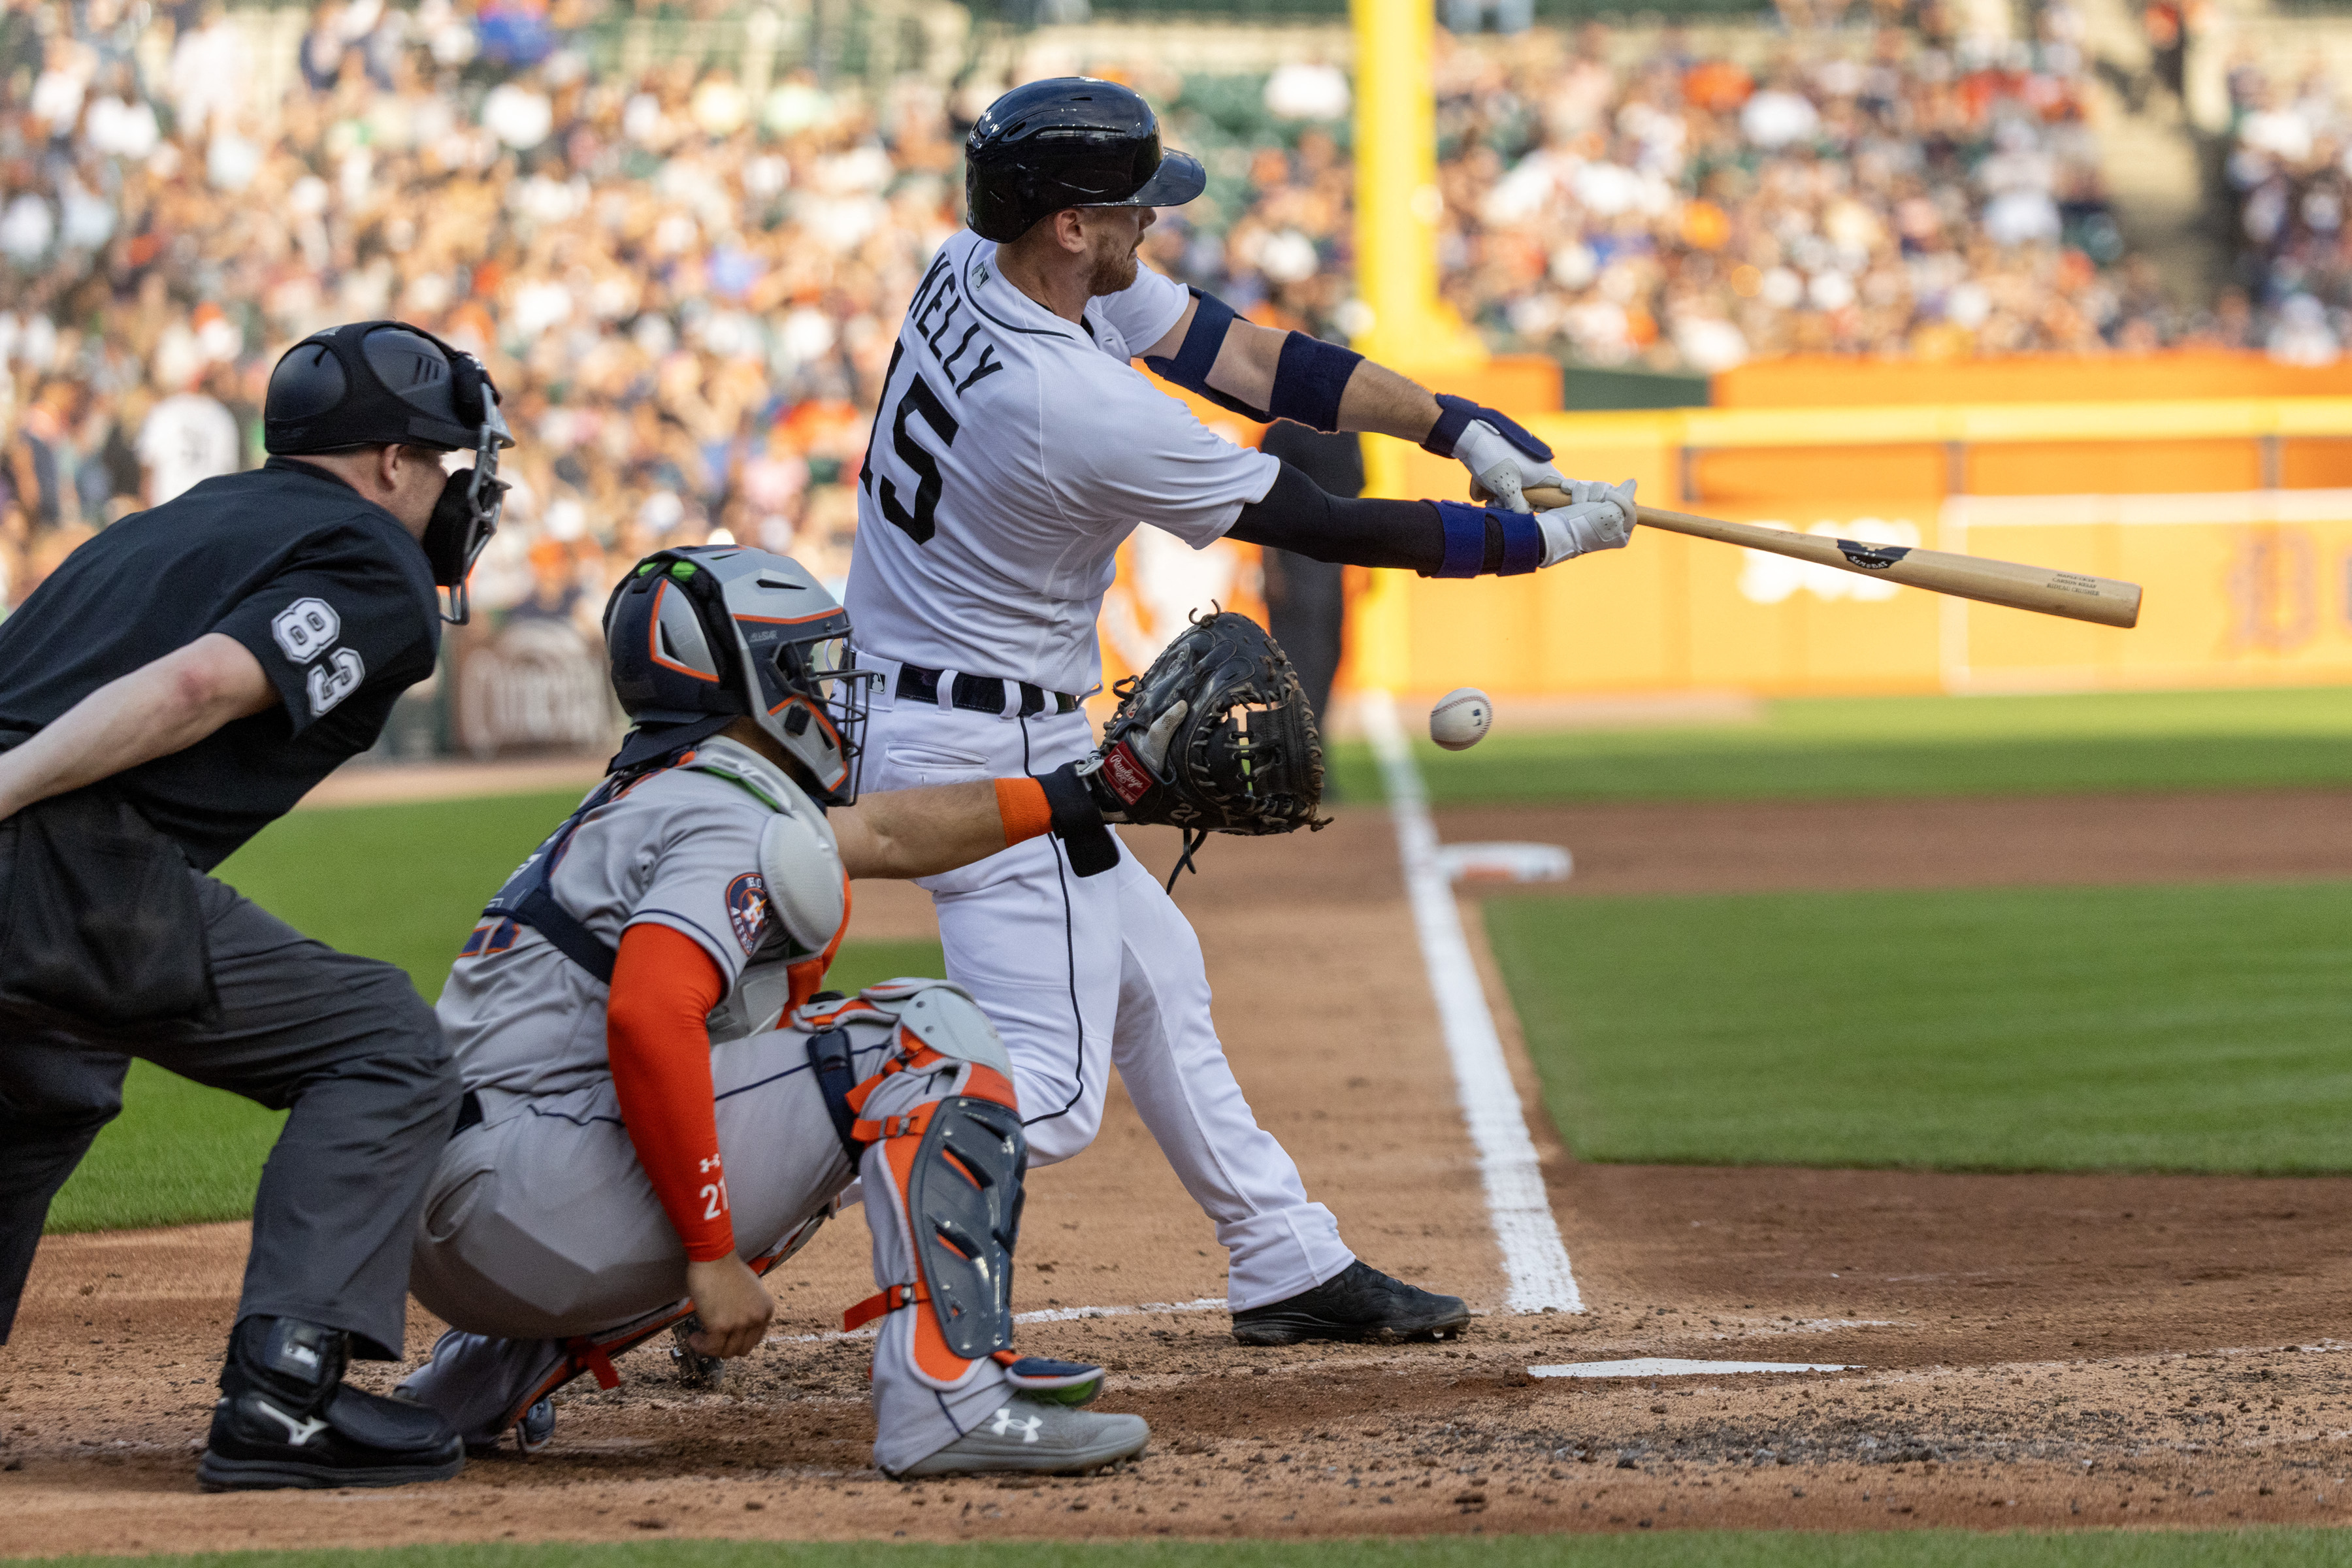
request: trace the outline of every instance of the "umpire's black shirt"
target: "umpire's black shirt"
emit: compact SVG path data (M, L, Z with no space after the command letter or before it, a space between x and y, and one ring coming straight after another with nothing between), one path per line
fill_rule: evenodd
M275 458L263 468L204 481L172 501L122 520L79 548L0 626L0 730L41 730L97 689L215 631L249 648L278 689L281 705L232 722L194 745L116 775L112 782L152 825L180 843L197 868L209 870L346 760L373 744L399 693L433 672L439 645L438 600L425 552L398 519L324 470Z

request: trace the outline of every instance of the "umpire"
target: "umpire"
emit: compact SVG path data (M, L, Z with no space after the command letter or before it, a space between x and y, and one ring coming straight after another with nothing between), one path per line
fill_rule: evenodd
M207 1489L391 1485L452 1477L464 1464L458 1439L432 1412L344 1385L346 1361L401 1356L409 1257L422 1192L457 1116L459 1090L436 1017L399 970L309 940L206 873L340 764L373 743L399 693L435 670L445 587L452 623L465 619L465 576L499 520L498 449L513 444L479 362L404 323L370 321L315 333L280 359L268 389L266 467L202 482L177 499L119 522L80 547L0 627L0 1342L7 1337L51 1199L112 1117L131 1056L291 1113L264 1169L254 1205L251 1251L199 1482ZM445 476L440 456L470 450L476 466Z

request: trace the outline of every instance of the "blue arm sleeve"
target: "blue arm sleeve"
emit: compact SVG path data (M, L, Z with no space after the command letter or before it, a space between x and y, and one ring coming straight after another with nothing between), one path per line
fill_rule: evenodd
M1262 500L1244 506L1226 536L1239 542L1285 550L1324 563L1411 569L1424 576L1454 577L1518 574L1536 570L1543 558L1540 527L1533 516L1450 501L1339 498L1326 493L1298 468L1285 461L1275 482Z

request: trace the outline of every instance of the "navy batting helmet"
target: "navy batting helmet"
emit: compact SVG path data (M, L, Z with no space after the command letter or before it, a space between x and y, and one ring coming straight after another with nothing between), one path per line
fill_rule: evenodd
M640 562L615 587L605 610L604 627L614 691L635 727L613 762L616 769L651 761L718 732L739 716L750 716L791 757L811 795L827 805L847 805L856 800L866 711L866 689L880 673L855 669L848 616L832 595L799 563L770 552L722 544L664 550Z
M1199 160L1181 152L1163 152L1155 114L1140 95L1118 83L1071 76L1032 82L1001 95L982 115L966 139L966 191L969 226L984 238L1009 243L1053 212L1074 206L1170 206L1190 202L1204 189L1205 173Z

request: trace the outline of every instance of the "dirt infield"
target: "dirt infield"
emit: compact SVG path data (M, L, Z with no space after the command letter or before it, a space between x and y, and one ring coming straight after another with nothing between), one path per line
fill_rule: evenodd
M57 1238L44 1247L14 1346L0 1352L0 1554L525 1538L1252 1535L1756 1526L1871 1529L2336 1521L2352 1455L2352 1350L2329 1341L2352 1309L2351 1181L1972 1175L1579 1165L1537 1120L1556 1210L1591 1311L1582 1317L1484 1315L1458 1344L1244 1352L1225 1338L1218 1249L1122 1100L1088 1154L1034 1177L1015 1304L1062 1318L1024 1325L1024 1348L1106 1360L1117 1373L1106 1403L1151 1418L1152 1450L1118 1473L1079 1481L886 1483L867 1465L863 1342L827 1337L840 1307L866 1293L864 1226L853 1211L790 1267L776 1335L714 1395L677 1385L657 1347L625 1359L621 1390L572 1394L548 1453L479 1461L451 1485L384 1493L197 1496L192 1476L244 1247L242 1226ZM1227 1038L1251 1097L1370 1261L1493 1308L1503 1284L1381 813L1359 809L1314 838L1214 845L1179 894L1202 931ZM2286 795L1444 814L1445 837L1559 837L1574 847L1588 891L2099 881L2352 873L2352 797ZM1848 1372L1594 1381L1528 1377L1529 1366L1654 1356L1847 1364ZM901 889L860 889L859 935L918 935L927 912Z

